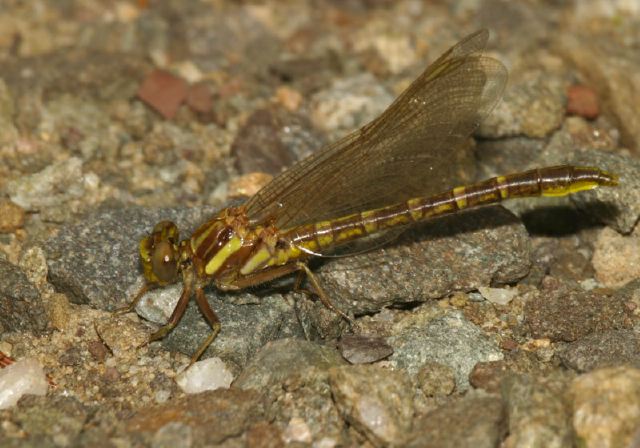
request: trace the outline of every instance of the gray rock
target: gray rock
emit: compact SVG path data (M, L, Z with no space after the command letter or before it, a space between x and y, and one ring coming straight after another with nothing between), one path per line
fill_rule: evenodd
M329 368L346 364L337 351L331 347L323 346L307 341L296 339L281 339L267 344L260 350L233 383L233 387L244 389L252 389L261 390L265 387L274 384L278 384L291 375L305 368L313 368L327 371Z
M630 73L637 73L640 69L640 58L634 48L624 44L625 32L613 34L606 27L601 30L601 36L592 29L586 31L581 27L581 33L567 33L566 38L558 39L558 49L566 59L574 63L581 71L589 82L606 98L608 111L613 115L622 134L622 143L635 152L640 148L640 118L637 113L637 105L640 101L640 79L636 76L629 76ZM635 22L629 27L635 27Z
M509 427L508 436L504 444L509 447L532 446L541 446L553 448L560 448L572 445L573 437L570 415L568 404L564 399L563 394L567 386L566 381L535 379L528 375L512 375L505 380L502 387Z
M338 347L343 357L352 364L360 364L371 363L385 358L389 356L393 353L393 348L387 344L383 338L349 334L342 336L339 342Z
M417 375L417 381L425 396L429 397L450 395L455 389L455 371L449 366L435 362L426 362L420 369Z
M85 192L84 177L82 169L82 159L74 157L54 164L37 173L19 178L8 183L7 189L12 201L28 211L38 211L44 208L61 205L71 200L80 198Z
M503 99L496 107L492 114L487 117L481 126L478 133L481 137L492 138L512 137L519 135L536 138L546 137L560 127L565 114L565 83L559 75L536 69L524 72L514 72Z
M599 368L617 366L625 364L640 368L640 337L634 330L613 330L601 333L595 333L568 344L557 351L556 355L565 366L579 372L586 372Z
M628 233L632 231L640 216L640 161L631 157L613 153L591 151L587 152L575 152L571 157L572 163L590 166L596 166L619 175L619 185L614 188L600 188L577 195L572 196L572 201L582 209L593 215L619 232Z
M211 208L150 210L130 208L101 211L88 215L74 224L64 226L56 236L47 241L44 247L47 257L50 280L58 290L66 294L74 303L87 303L100 308L111 310L128 302L130 286L134 284L139 274L139 261L138 246L141 238L151 232L154 225L161 220L174 220L185 236L215 211Z
M221 321L221 331L217 337L204 354L203 358L218 356L229 364L235 374L244 366L263 345L269 341L292 336L303 337L293 309L280 295L273 295L260 298L249 294L244 294L236 299L244 298L249 299L244 303L237 299L235 304L229 301L230 297L221 295L215 289L206 293L210 305ZM166 348L184 353L192 356L201 344L211 334L211 328L200 312L194 300L192 300L180 324L162 340Z
M0 332L19 331L30 331L41 334L47 327L48 319L46 311L39 292L22 271L16 266L0 258Z
M447 217L427 223L409 232L387 248L358 255L330 260L317 270L319 280L328 295L340 309L358 314L377 311L392 304L413 303L442 297L453 291L460 290L469 291L489 284L514 282L527 274L529 267L529 238L524 226L510 213L499 207L491 207Z
M503 359L503 354L495 342L491 340L476 326L465 319L462 313L455 311L434 318L428 317L426 321L419 314L407 318L407 322L401 322L395 325L400 329L396 335L387 338L388 343L393 347L394 353L389 360L394 367L407 370L411 375L416 375L420 369L427 361L434 362L451 367L454 371L457 389L463 391L469 388L469 375L476 364L483 361L497 361Z
M322 136L311 125L308 119L304 115L292 113L283 108L271 107L258 110L251 115L236 135L231 150L231 155L235 158L236 167L241 174L256 172L263 172L275 175L298 160L310 154L314 149L318 149L322 144Z
M94 411L76 398L69 396L56 395L48 397L29 395L21 399L13 415L13 421L29 434L29 438L33 446L73 446L78 444L83 428ZM0 436L0 443L4 446L9 441Z
M329 381L329 370L334 367L346 364L335 349L298 339L283 339L266 344L249 363L231 387L245 389L254 389L266 396L269 403L267 414L278 422L286 422L287 441L292 442L297 441L316 442L332 442L336 445L352 445L345 437L346 424L335 405Z
M311 101L311 118L317 127L331 132L331 139L337 138L367 123L380 115L394 99L379 83L371 74L364 74L349 78L336 80L331 87L315 94Z
M336 405L344 417L354 428L363 433L374 446L402 445L405 438L410 430L414 411L412 403L413 391L410 379L403 372L384 369L377 366L367 365L339 367L332 369L329 376L332 391Z

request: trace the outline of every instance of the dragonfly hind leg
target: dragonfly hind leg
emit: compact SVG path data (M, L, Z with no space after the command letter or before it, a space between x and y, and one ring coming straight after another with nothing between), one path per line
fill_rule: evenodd
M314 293L318 296L322 304L328 309L346 320L353 328L354 324L353 319L334 305L322 288L317 278L304 262L298 261L287 264L273 267L238 277L228 284L215 284L221 289L242 289L261 284L292 273L298 273L294 288L295 291L310 292L300 287L305 275L314 289Z
M296 264L299 274L295 284L295 290L306 292L309 292L300 288L302 281L302 274L306 275L321 303L328 309L345 319L353 328L354 322L352 318L334 305L322 288L316 276L309 268L306 263L298 262Z

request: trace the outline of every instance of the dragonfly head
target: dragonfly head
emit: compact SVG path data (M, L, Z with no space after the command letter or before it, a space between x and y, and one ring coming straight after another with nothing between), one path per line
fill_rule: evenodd
M155 225L151 234L141 240L139 247L140 256L142 261L144 275L148 283L157 284L161 286L167 285L173 283L177 280L179 272L179 232L177 227L173 222L167 221L162 221Z

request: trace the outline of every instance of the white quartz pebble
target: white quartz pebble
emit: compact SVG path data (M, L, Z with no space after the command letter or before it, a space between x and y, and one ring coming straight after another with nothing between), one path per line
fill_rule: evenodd
M233 375L229 370L224 362L219 357L213 357L195 363L189 368L177 376L176 381L179 387L186 393L197 393L209 390L214 390L220 388L228 388L233 380Z
M45 395L48 389L48 383L42 367L36 359L23 359L0 370L0 409L6 409L15 405L24 394Z

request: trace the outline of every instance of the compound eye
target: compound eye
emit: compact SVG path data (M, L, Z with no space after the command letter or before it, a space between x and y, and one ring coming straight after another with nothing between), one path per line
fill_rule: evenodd
M172 245L166 241L162 241L157 243L154 248L151 261L153 272L161 282L171 283L175 280L177 273L177 261L175 256L175 252Z

